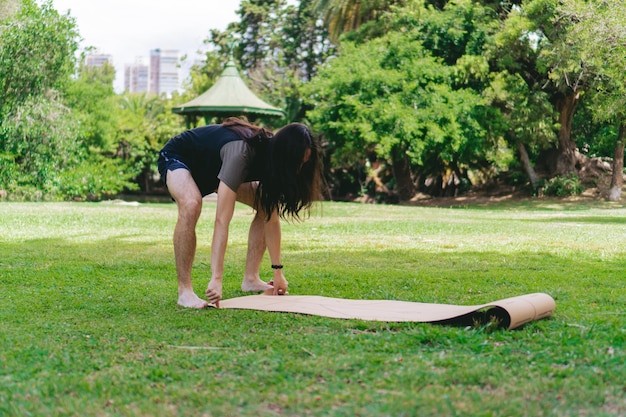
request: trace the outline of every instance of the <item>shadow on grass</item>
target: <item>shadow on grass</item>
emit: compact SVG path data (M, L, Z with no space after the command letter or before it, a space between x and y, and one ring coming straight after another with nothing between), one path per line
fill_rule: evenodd
M626 224L626 217L602 216L595 216L573 217L568 216L566 217L553 218L547 219L543 219L539 218L533 219L522 220L523 222L540 223L574 223L597 224L617 224L619 225Z
M502 210L523 210L546 211L582 211L594 209L621 209L626 208L626 201L611 202L597 198L579 196L566 198L544 197L533 197L508 195L497 197L493 197L469 194L470 195L455 197L437 197L401 203L406 206L447 208L458 209L479 209Z

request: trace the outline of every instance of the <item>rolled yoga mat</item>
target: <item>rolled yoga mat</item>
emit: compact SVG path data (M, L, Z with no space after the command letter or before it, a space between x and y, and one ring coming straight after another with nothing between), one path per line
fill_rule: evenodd
M273 312L296 313L343 319L357 319L371 321L396 322L417 322L456 325L464 325L485 324L495 319L501 327L513 329L531 321L542 319L551 315L556 306L553 298L545 293L534 293L504 299L481 305L465 306L389 300L361 300L302 295L287 295L283 296L261 295L244 296L220 301L220 308L257 310Z

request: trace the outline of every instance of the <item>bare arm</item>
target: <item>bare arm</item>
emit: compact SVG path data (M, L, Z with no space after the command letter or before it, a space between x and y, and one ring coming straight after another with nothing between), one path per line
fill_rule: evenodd
M228 239L229 225L233 216L236 199L236 193L223 183L220 183L218 190L218 196L213 235L212 242L211 260L212 274L212 279L221 279L223 276L224 264L224 260Z
M270 219L270 220L265 223L265 238L272 265L281 265L281 230L279 217L275 211ZM283 274L282 269L274 269L273 288L273 295L283 295L287 293L288 283Z

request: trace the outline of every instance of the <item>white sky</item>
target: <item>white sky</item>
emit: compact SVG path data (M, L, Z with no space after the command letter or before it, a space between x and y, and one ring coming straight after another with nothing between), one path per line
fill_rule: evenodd
M133 63L137 57L148 57L150 49L178 49L182 55L187 54L187 68L198 58L197 51L206 49L202 41L209 37L210 29L225 29L228 23L239 20L236 12L240 4L240 0L111 0L105 1L87 0L52 0L56 10L63 14L69 10L71 16L75 18L82 40L81 49L90 46L96 47L100 53L112 55L116 69L115 90L120 93L123 89L124 78L124 65ZM181 77L186 77L189 69L182 69Z

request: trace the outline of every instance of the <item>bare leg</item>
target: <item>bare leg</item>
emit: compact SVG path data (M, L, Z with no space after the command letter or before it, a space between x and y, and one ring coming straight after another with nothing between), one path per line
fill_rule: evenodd
M257 211L249 229L248 244L246 263L246 267L241 287L244 292L263 292L273 287L260 279L259 270L266 249L265 230L265 219L262 211ZM244 183L239 189L237 195L237 200L254 208L254 193L256 189L256 183Z
M259 212L257 212L249 230L248 245L246 263L246 267L244 277L242 284L242 290L246 292L258 292L265 291L273 287L260 279L259 271L263 256L266 250L265 231L265 222L264 215Z
M178 207L178 216L173 239L178 282L178 304L184 307L195 308L203 308L208 306L207 302L199 298L193 290L191 274L196 248L196 235L195 228L202 209L202 200L201 195L188 170L181 169L173 171L168 171L167 178L168 188Z

